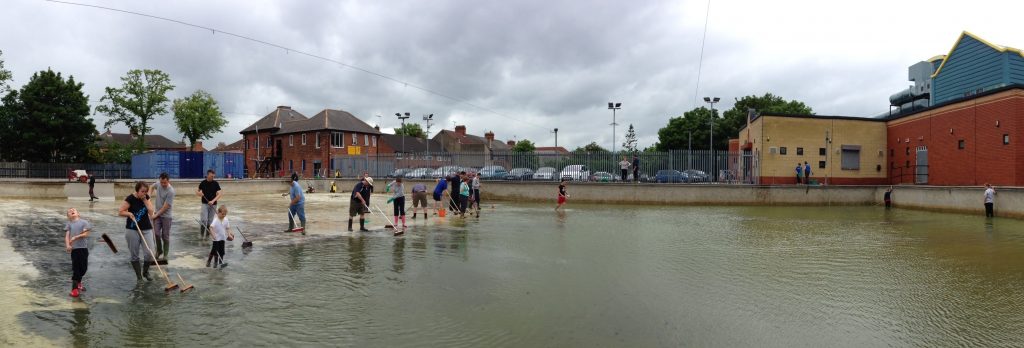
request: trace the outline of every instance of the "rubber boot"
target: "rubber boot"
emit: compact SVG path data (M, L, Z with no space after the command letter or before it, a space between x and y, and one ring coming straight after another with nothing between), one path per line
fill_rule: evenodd
M162 255L163 251L163 249L162 238L158 237L157 237L155 238L154 239L155 249L155 253L157 260Z
M137 280L140 281L143 279L142 275L141 266L140 262L136 261L130 262L130 263L137 277Z
M406 227L406 218L403 214L402 216L400 216L402 224L402 228L405 229Z
M150 266L149 262L145 262L142 267L143 271L142 273L142 277L146 279L148 281L152 281L152 279L149 274L149 270Z
M369 230L365 228L365 221L364 219L360 219L360 231L363 232L368 232Z
M348 231L353 231L353 219L350 218L348 221Z
M162 259L166 261L169 255L169 240L163 240L163 248ZM159 257L162 255L158 253L157 256Z

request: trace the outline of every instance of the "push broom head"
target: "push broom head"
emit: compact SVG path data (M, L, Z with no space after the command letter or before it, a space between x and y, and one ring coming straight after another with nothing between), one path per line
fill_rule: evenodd
M194 289L194 286L190 284L180 290L181 293L184 293L193 289Z
M242 247L245 248L252 248L253 244L253 243L249 241L246 241L242 243Z
M171 283L165 287L165 292L168 292L173 290L179 287L178 284Z

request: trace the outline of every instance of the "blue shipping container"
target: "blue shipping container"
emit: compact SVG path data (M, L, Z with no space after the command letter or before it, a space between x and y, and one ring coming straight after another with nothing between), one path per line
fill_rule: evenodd
M180 178L201 178L205 177L204 160L204 152L191 152L183 151L178 153L179 157Z
M224 172L223 177L228 177L229 174L231 178L244 178L244 158L242 153L236 153L226 152L223 153L224 165L223 164Z
M215 171L216 176L214 177L220 178L224 177L223 162L223 152L205 152L203 159L203 175L205 176L206 171L211 169Z
M176 178L180 177L179 156L178 152L162 151L154 151L141 154L133 155L131 166L131 177L138 179L153 179L159 177L160 174L166 172L172 178Z

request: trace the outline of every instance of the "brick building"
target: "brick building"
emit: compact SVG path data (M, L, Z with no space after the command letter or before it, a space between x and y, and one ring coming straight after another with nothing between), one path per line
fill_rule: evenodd
M511 141L505 142L495 139L495 134L489 131L482 137L466 133L466 125L457 125L454 130L442 130L431 139L440 143L445 151L453 154L453 158L460 166L480 167L494 164L503 161L511 152L511 148L515 143Z
M184 151L188 150L188 146L182 142L176 142L164 136L155 134L147 134L144 139L147 151ZM139 136L135 134L113 133L108 128L105 133L98 134L96 145L102 149L106 147L111 143L115 143L124 146L133 147ZM196 142L195 151L205 151L201 142Z
M380 132L346 111L326 109L309 118L286 106L279 106L278 108L240 132L243 136L246 167L252 176L265 177L286 176L294 172L304 177L327 176L342 168L337 160L344 157L376 154Z
M395 165L400 168L420 168L425 167L436 168L445 164L450 158L441 143L436 140L390 134L380 134L379 150L381 155L393 156L396 161L401 161Z

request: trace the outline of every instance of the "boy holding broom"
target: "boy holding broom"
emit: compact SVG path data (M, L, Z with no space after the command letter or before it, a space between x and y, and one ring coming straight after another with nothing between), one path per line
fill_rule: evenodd
M72 286L70 294L71 297L79 297L80 293L86 291L82 283L82 279L87 271L88 265L88 250L87 239L92 228L91 224L87 221L80 218L78 211L74 208L70 208L66 211L68 222L65 227L65 243L66 251L71 254L72 264Z

